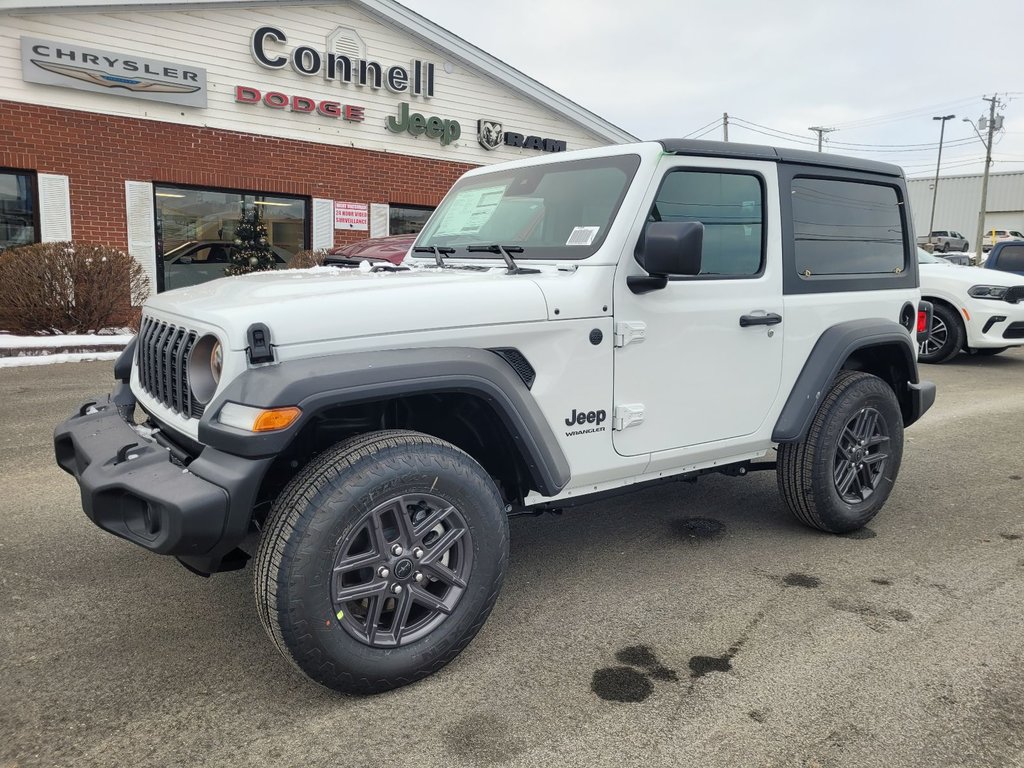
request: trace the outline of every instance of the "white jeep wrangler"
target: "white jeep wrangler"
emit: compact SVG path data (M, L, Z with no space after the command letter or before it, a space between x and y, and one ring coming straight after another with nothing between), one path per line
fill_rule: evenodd
M895 166L828 155L737 144L670 140L574 152L473 170L458 181L428 222L403 267L320 268L228 278L163 294L147 302L140 334L116 364L114 393L86 403L55 431L56 461L79 482L86 514L100 527L206 574L242 566L253 551L256 599L263 624L285 657L322 685L349 692L375 692L414 682L450 662L480 629L500 590L509 551L508 514L562 507L643 484L687 480L712 471L742 476L776 448L778 485L784 502L803 523L834 534L854 531L873 518L890 494L901 463L904 430L934 402L934 384L918 381L915 334L928 323L919 313L918 269L902 171Z

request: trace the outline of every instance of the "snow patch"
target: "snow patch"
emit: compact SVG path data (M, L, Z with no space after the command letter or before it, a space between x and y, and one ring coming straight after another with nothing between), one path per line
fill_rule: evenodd
M109 352L63 353L59 354L12 357L0 357L0 368L10 368L73 362L104 361L115 361L121 353L115 351Z
M108 346L116 345L125 346L134 338L134 334L122 334L100 335L93 334L83 335L23 336L0 333L0 349L53 348L99 345Z

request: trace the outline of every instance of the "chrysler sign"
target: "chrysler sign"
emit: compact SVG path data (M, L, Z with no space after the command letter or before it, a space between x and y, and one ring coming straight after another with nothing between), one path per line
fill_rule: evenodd
M98 49L73 43L58 42L22 37L21 46L23 80L32 82L187 106L205 108L207 104L206 70L195 66L146 58Z

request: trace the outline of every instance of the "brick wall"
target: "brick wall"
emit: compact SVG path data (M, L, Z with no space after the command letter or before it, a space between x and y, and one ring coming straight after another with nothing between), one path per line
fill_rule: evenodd
M89 113L0 100L0 167L69 175L74 239L127 248L124 180L161 182L318 197L357 202L396 203L435 206L453 182L472 165L159 122ZM336 246L366 238L368 232L335 231Z

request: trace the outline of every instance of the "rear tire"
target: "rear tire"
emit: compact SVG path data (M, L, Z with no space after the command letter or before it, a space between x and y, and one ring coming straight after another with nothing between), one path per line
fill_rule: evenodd
M903 422L899 404L890 386L876 376L856 371L841 371L821 403L804 440L798 443L780 445L778 450L777 479L781 494L792 513L804 524L830 533L843 534L862 528L878 513L890 494L901 464L903 443Z
M406 431L380 431L345 440L316 458L289 483L273 506L258 547L254 577L257 606L262 624L280 651L296 667L319 684L347 693L376 693L411 683L437 671L457 656L478 632L492 609L504 577L509 550L507 514L495 484L479 464L453 445L425 434Z
M946 305L934 302L929 338L919 344L918 360L923 363L938 364L945 362L957 355L964 345L965 337L965 329L957 313Z

